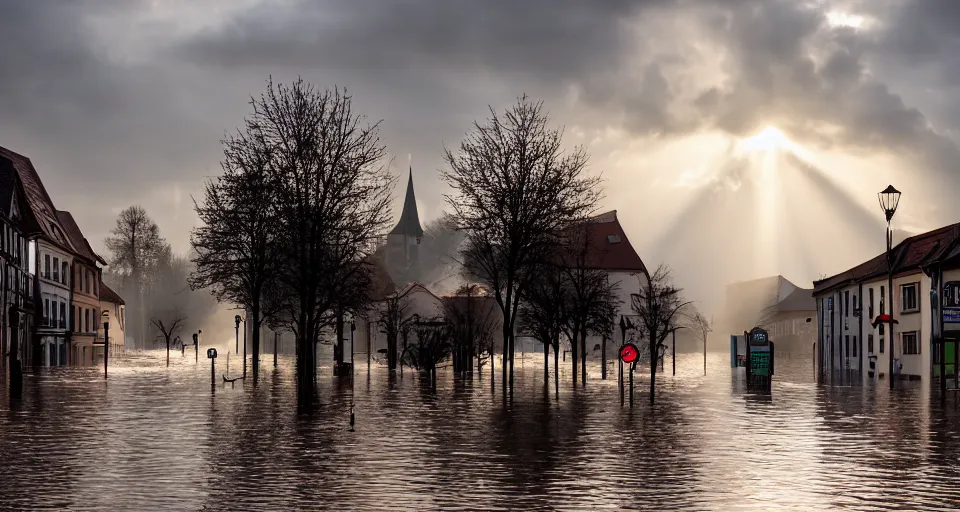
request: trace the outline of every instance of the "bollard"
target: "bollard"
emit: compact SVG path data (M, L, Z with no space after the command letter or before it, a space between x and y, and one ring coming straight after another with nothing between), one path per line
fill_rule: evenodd
M211 391L215 391L216 378L215 371L215 360L217 357L217 352L216 348L209 348L207 351L207 356L211 361Z

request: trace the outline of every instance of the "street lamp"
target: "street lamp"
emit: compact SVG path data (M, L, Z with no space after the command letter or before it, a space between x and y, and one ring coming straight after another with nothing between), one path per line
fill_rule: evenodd
M106 309L101 314L102 318L104 331L104 374L105 380L107 377L108 364L109 344L109 313Z
M235 315L235 328L236 342L235 353L239 353L239 326L241 322L241 318L240 315Z
M887 224L886 237L886 254L888 269L889 322L887 334L889 342L888 373L890 382L889 385L891 389L894 387L894 365L895 345L893 328L894 308L893 271L894 273L892 254L892 236L891 221L895 214L900 200L901 192L890 185L878 194L878 199L881 207L884 212Z
M199 348L198 333L195 333L192 335L193 339L193 343L195 350L195 363L199 364L198 363L198 350Z

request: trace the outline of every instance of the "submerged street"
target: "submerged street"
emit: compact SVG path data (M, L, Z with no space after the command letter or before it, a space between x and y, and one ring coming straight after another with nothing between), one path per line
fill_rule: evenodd
M816 386L810 356L781 357L770 396L745 394L742 371L732 376L727 354L710 353L708 376L703 378L701 355L681 355L674 379L667 360L656 407L645 404L647 375L637 370L637 406L620 408L616 380L601 381L599 367L592 367L586 388L571 389L569 362L561 367L560 397L544 396L539 354L528 354L518 365L513 401L504 402L499 383L491 390L488 366L482 379L456 383L447 369L440 369L435 393L408 369L391 384L384 368L359 366L353 391L347 378L338 383L323 367L318 374L321 405L313 417L296 416L293 359L282 357L277 372L267 357L260 386L221 384L210 394L210 364L177 354L170 369L160 365L161 351L115 360L106 384L98 367L46 369L27 374L22 404L0 403L0 461L18 470L0 478L0 502L11 509L214 510L366 509L387 510L466 509L633 510L892 510L896 509L951 510L960 499L960 438L958 404L952 399L944 410L919 383L898 383L899 389ZM348 426L351 402L356 410L355 432Z

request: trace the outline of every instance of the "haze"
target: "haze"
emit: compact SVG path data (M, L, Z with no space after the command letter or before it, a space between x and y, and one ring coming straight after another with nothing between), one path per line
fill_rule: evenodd
M650 266L666 260L689 296L711 308L728 282L779 273L804 286L820 275L836 273L883 250L883 220L875 194L890 182L905 193L894 226L912 233L955 222L960 212L948 194L960 184L955 165L960 159L960 3L947 1L583 1L563 0L456 2L398 1L109 1L44 2L0 0L0 144L31 157L59 208L71 211L98 253L119 211L130 204L143 204L177 252L188 251L189 230L196 222L192 200L207 177L219 173L220 139L249 113L248 98L264 90L268 76L285 83L299 75L321 87L346 86L355 98L354 107L378 121L398 175L412 163L421 218L425 224L442 214L444 190L436 178L443 144L456 145L472 121L486 118L488 105L501 110L522 94L544 99L554 122L566 126L566 142L587 146L593 171L606 177L603 209L616 209L631 241ZM394 210L399 214L403 179Z

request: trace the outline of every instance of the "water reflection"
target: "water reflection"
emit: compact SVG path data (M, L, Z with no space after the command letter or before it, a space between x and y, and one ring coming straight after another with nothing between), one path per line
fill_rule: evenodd
M748 389L742 375L732 375L723 353L712 356L709 376L703 378L701 358L692 355L678 361L678 377L657 376L662 386L655 408L645 405L646 377L639 373L636 408L620 408L616 380L600 381L599 367L592 369L586 388L573 389L565 368L559 396L544 393L542 369L531 359L518 369L514 396L506 399L489 375L461 381L442 371L435 391L410 372L391 381L382 368L359 369L353 385L322 372L318 384L321 404L312 416L297 416L292 360L281 358L280 368L265 367L260 386L219 384L211 395L208 367L184 357L167 370L160 354L119 360L107 383L97 368L60 368L27 374L22 402L0 401L0 456L8 469L0 482L0 503L8 509L143 510L284 510L309 508L339 510L521 509L714 510L889 510L893 509L952 510L960 500L960 441L958 396L951 396L946 408L920 383L906 383L892 391L884 385L825 387L814 385L807 358L786 359L768 393ZM356 431L349 430L350 405L355 406Z

